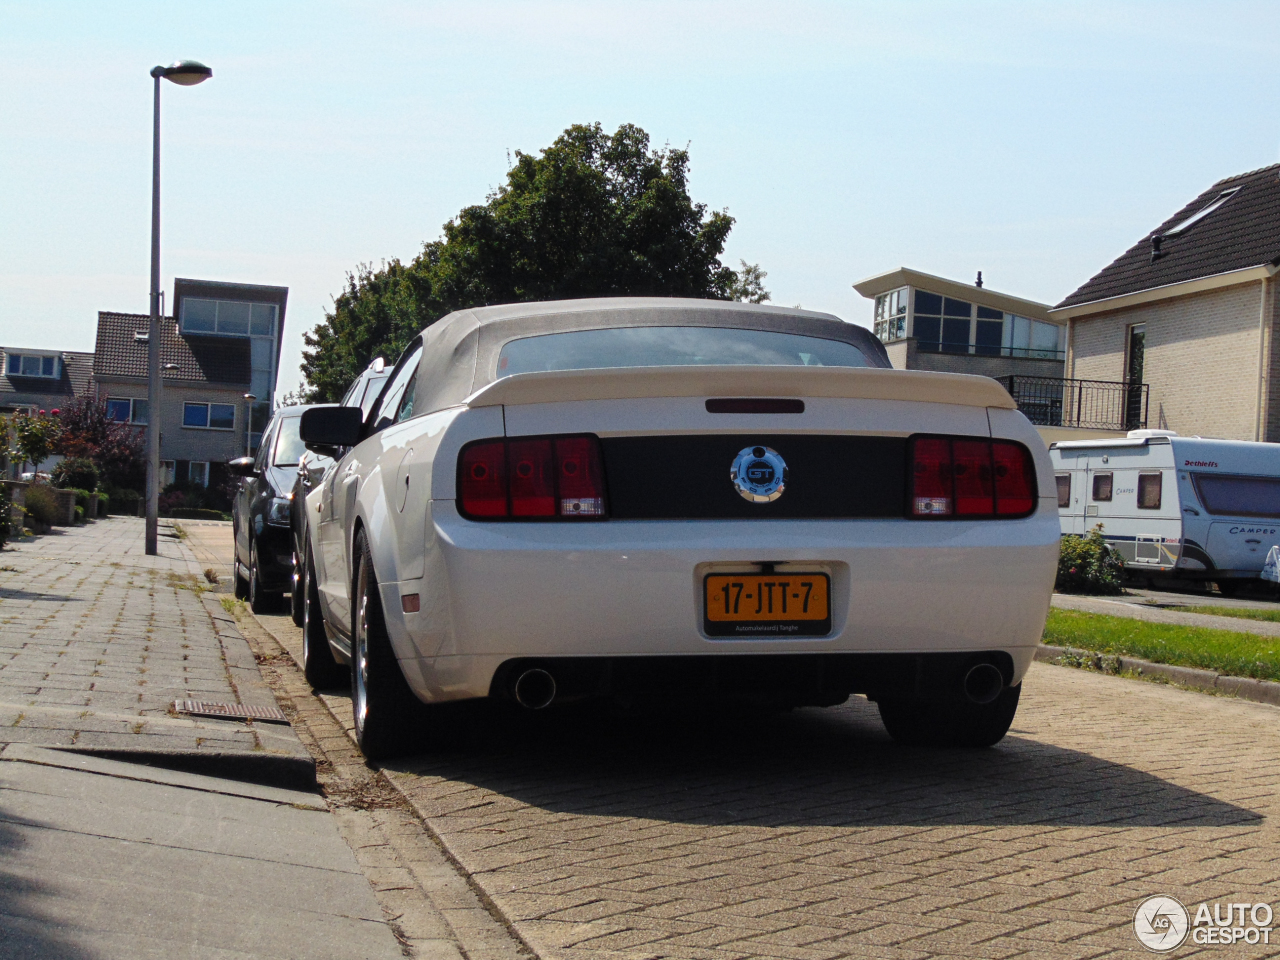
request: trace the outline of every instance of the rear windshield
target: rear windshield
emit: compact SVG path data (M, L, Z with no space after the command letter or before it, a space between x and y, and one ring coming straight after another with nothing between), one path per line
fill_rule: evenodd
M717 327L650 326L627 328L611 328L548 334L514 340L504 345L499 355L497 377L541 371L628 367L706 365L742 365L871 367L860 349L848 343L794 334L748 329Z
M1195 474L1194 481L1200 500L1211 514L1242 517L1280 518L1280 478Z
M291 417L281 421L275 448L273 466L296 466L305 450L305 446L299 437L300 417Z

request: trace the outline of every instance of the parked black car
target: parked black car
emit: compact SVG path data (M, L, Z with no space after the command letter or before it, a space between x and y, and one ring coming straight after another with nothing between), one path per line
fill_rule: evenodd
M308 517L306 495L318 486L335 463L332 457L313 451L304 451L297 468L292 496L293 561L290 589L292 619L304 632L304 672L309 682L316 687L336 686L346 681L346 669L336 664L329 652L323 622L318 611L319 599L317 595L309 549ZM380 357L375 359L351 386L341 401L341 406L359 406L366 418L374 407L391 372L391 367Z
M243 478L232 508L234 543L234 590L237 598L247 599L255 613L269 612L278 607L283 594L291 589L293 568L292 506L293 492L299 461L305 449L298 436L299 419L308 406L289 406L277 411L265 430L256 456L232 460L227 467Z

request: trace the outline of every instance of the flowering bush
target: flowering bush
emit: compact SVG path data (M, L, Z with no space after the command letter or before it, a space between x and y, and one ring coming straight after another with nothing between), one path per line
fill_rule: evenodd
M1055 589L1061 592L1107 595L1122 593L1123 561L1106 544L1102 536L1103 524L1098 524L1084 537L1066 535L1061 538L1060 555Z

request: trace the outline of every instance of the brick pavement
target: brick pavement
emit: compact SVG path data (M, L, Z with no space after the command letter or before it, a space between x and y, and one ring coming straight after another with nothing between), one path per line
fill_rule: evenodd
M277 754L303 758L306 751L287 727L172 716L169 707L175 699L200 699L230 702L275 703L255 668L251 654L218 607L201 599L200 564L168 528L162 528L159 557L147 557L143 550L143 520L112 517L83 527L56 528L53 534L10 545L0 555L0 743L17 742L111 750Z
M1132 913L1143 897L1164 892L1191 904L1214 900L1274 903L1280 879L1279 714L1273 708L1039 664L1031 672L1013 734L994 750L974 753L903 749L887 741L872 707L860 698L841 708L769 717L484 717L451 733L456 745L388 768L453 856L543 958L888 958L1080 958L1145 953L1131 934ZM1200 947L1220 956L1278 956L1280 947ZM1176 956L1196 955L1189 943Z

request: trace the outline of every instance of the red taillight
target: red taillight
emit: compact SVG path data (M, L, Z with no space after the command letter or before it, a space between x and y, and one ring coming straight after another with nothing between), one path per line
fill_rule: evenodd
M503 439L472 444L463 451L460 463L458 496L464 513L477 517L504 517L508 515L505 445Z
M1008 441L992 441L994 467L997 513L1003 515L1030 513L1034 507L1036 492L1034 465L1029 451L1020 444Z
M598 438L590 436L485 440L464 448L459 465L458 501L461 514L474 518L546 519L580 517L602 517L606 516L601 452Z
M509 485L511 497L511 516L516 517L548 517L556 515L552 454L552 441L548 439L508 441L508 455Z
M1024 516L1034 511L1036 492L1033 461L1029 450L1017 442L966 438L918 437L911 440L911 470L910 515L917 517L961 517Z
M917 516L933 516L950 515L953 511L953 489L950 441L945 439L920 438L914 441L912 467L912 513Z

